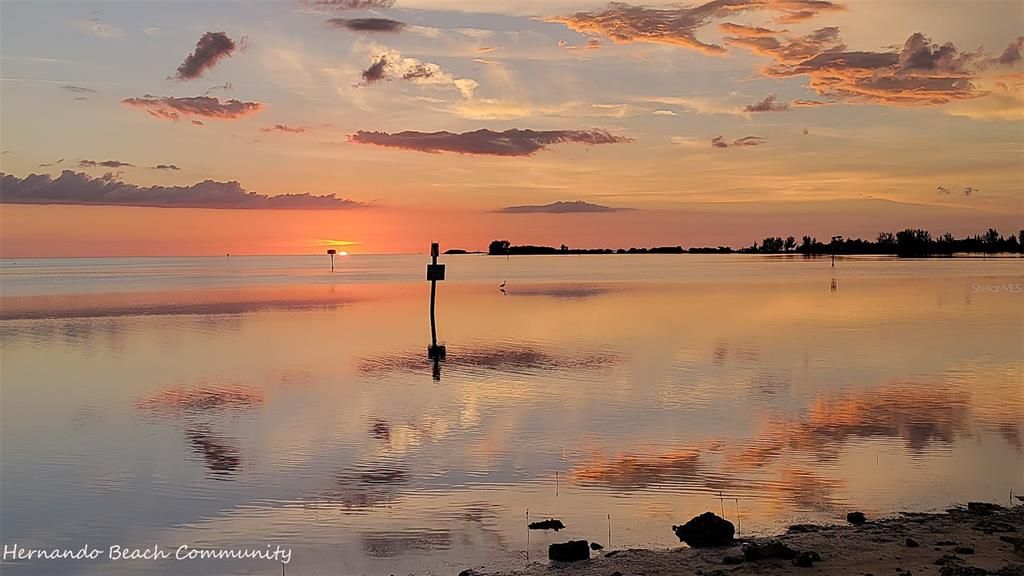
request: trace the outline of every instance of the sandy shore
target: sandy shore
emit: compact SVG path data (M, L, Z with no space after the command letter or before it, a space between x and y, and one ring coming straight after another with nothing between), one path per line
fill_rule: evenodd
M1024 507L986 510L957 508L942 514L908 513L855 526L804 526L775 537L740 540L728 547L701 549L683 547L666 550L606 550L592 553L591 559L572 563L534 563L522 569L508 572L475 572L497 576L620 576L699 575L703 576L817 574L836 576L919 576L923 575L970 576L993 574L1004 576L1024 575ZM822 558L810 567L796 567L791 560L778 558L744 561L743 544L762 544L776 540L797 551L814 551Z

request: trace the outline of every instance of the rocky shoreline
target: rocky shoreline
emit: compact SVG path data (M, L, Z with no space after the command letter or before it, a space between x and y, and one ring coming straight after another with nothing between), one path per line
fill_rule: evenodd
M965 507L957 507L940 514L906 513L894 517L841 526L795 525L784 534L765 538L727 540L728 544L663 550L628 549L599 551L586 560L574 562L533 563L521 569L498 573L474 569L464 571L462 576L644 576L696 575L700 576L820 574L835 576L987 576L1024 576L1024 506L1007 508L985 503L972 503Z

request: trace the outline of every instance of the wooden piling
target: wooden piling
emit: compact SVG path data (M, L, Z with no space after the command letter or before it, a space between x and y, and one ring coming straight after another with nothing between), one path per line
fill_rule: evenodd
M438 362L445 358L446 351L444 346L439 346L437 342L436 313L436 300L437 282L445 279L445 268L443 264L438 264L437 260L439 255L439 244L435 242L431 244L431 262L427 267L427 279L431 284L429 310L431 334L431 343L428 349L428 357L434 361L434 376L435 380L439 379L440 368Z

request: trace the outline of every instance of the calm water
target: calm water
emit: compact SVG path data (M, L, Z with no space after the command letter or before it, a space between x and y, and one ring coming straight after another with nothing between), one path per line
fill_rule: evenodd
M340 257L334 275L325 256L0 261L1 369L0 542L38 548L95 546L259 548L279 544L294 550L287 574L452 574L474 565L514 566L544 558L547 543L580 536L607 544L610 522L614 547L678 545L669 527L707 509L726 514L746 534L768 532L797 521L840 521L852 507L873 514L935 509L970 499L1006 500L1010 489L1024 494L1024 272L1020 259L842 260L732 256L629 255L504 258L449 256L447 281L439 286L438 331L449 352L437 379L425 353L429 332L423 256ZM3 574L280 574L280 566L266 561L67 561L4 563ZM531 518L560 517L569 527L558 535L525 531L527 509Z

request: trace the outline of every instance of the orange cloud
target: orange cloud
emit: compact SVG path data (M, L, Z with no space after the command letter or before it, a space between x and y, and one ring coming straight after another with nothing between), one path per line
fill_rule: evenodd
M158 97L147 94L140 98L128 98L122 101L123 104L144 110L155 118L176 121L182 116L198 116L207 118L226 119L235 119L258 113L264 108L264 104L257 102L244 102L236 99L224 100L214 97L207 96L185 97Z
M808 76L810 89L833 100L903 106L936 105L985 96L989 93L978 88L977 79L981 72L990 67L1012 65L1019 62L1022 43L1019 39L1013 43L998 57L988 57L983 51L961 52L952 43L938 44L920 33L911 34L899 51L849 51L840 39L838 27L825 27L801 37L781 39L765 35L739 35L725 38L727 44L745 48L757 54L771 57L775 62L761 69L764 75L776 78ZM800 105L817 105L803 100Z
M823 12L845 10L841 5L825 0L712 0L703 4L691 7L653 8L617 2L610 3L606 10L599 12L579 12L573 15L550 18L551 22L561 23L578 32L602 35L618 43L641 42L663 43L680 46L713 55L722 55L726 50L722 46L701 41L696 36L697 30L717 19L725 18L744 11L773 11L782 13L781 21L801 21ZM738 29L740 25L728 24Z

